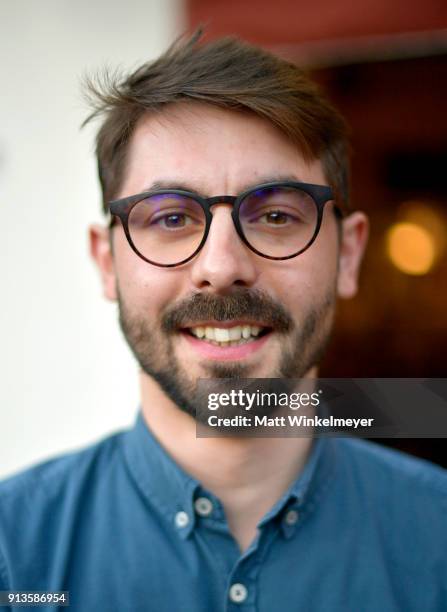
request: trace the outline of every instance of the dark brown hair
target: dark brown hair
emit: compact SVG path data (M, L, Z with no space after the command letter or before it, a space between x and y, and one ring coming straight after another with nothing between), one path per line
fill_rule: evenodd
M107 212L107 202L116 196L122 183L129 141L139 119L145 114L160 112L167 104L198 101L229 109L250 111L271 121L296 144L306 160L320 159L328 181L334 191L338 206L346 208L348 201L348 181L349 167L346 122L322 95L315 84L294 64L286 61L264 50L233 37L227 37L205 44L198 44L203 32L199 28L191 37L179 39L155 61L146 63L125 78L105 71L101 76L86 80L86 93L93 110L83 125L100 115L104 119L96 137L96 149L99 176L102 189L104 208Z

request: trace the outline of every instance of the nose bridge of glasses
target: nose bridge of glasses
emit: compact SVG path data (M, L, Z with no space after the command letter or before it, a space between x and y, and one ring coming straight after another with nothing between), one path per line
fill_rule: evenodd
M224 208L227 208L228 204L231 208L231 215L233 219L233 223L236 225L234 218L235 209L234 207L237 200L237 196L223 195L215 196L207 198L205 200L206 205L211 216L213 215L212 207L217 206L219 207L223 205Z
M224 195L220 195L222 196L216 196L210 197L205 200L209 210L213 206L219 204L230 204L233 208L237 198L234 196Z
M219 212L215 211L213 212L217 214L217 227L214 222L209 226L210 234L214 236L213 227L215 231L218 229L218 233L222 238L222 231L224 227L228 228L224 232L228 239L229 235L227 232L228 229L231 234L230 240L234 240L234 236L233 232L236 231L239 235L238 225L234 216L235 210L234 206L237 200L237 196L222 195L224 196L216 196L208 198L205 201L211 216L210 222L214 217L211 207L216 207L216 209L224 209ZM228 216L228 222L231 218L231 228L225 221L227 214Z

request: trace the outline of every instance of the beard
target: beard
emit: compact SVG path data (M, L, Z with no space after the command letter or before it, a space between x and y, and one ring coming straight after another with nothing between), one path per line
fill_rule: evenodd
M265 378L272 379L294 379L301 378L321 361L329 340L335 311L336 293L334 284L318 302L310 305L302 315L302 320L297 324L281 303L275 300L265 292L258 289L240 289L229 295L219 295L203 293L196 293L168 307L156 321L149 321L143 314L133 312L118 291L119 323L126 341L143 372L154 379L178 408L193 417L198 423L206 425L209 416L208 401L209 385L204 386L188 374L187 364L182 364L175 356L174 341L179 329L192 321L213 320L220 322L245 318L272 328L281 341L281 356L277 364ZM243 363L204 361L201 365L205 373L201 378L212 379L233 379L249 378L251 367ZM228 408L226 413L219 416L232 416L239 413L239 408Z

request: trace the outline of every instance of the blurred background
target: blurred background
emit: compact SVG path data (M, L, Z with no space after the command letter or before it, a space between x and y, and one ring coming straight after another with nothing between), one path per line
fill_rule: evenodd
M99 285L87 252L86 229L89 223L101 219L93 149L94 125L80 132L79 127L87 112L78 87L83 74L107 65L131 68L158 55L179 33L205 23L207 40L231 33L263 46L306 68L345 116L352 129L352 207L365 210L371 217L371 235L358 298L340 303L335 335L320 375L328 377L446 377L447 335L447 120L447 4L438 0L413 3L400 1L366 0L357 3L327 0L146 0L78 2L51 0L0 3L2 79L0 138L0 183L3 226L1 249L3 262L0 415L0 477L41 459L70 448L76 448L132 423L139 403L135 368L117 328L115 306L102 301ZM443 439L380 441L447 466Z

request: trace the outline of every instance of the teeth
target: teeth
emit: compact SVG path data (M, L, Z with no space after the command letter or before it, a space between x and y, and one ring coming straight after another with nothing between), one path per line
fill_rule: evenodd
M198 327L196 328L195 329L195 334L198 338L202 338L206 336L205 335L206 331L204 327Z
M217 346L225 347L232 346L237 346L248 343L247 342L247 340L243 339L237 340L239 341L234 340L234 341L225 342L209 341L209 343L214 345Z
M230 338L231 341L236 341L240 340L242 333L242 331L241 326L236 326L228 329Z
M228 329L224 328L214 328L214 337L216 341L221 342L226 342L230 341L230 333Z
M214 344L217 344L223 346L232 346L241 344L253 337L257 337L262 329L260 326L244 325L242 326L235 326L230 328L206 327L202 327L200 326L191 328L190 330L192 334L200 339L204 338Z

